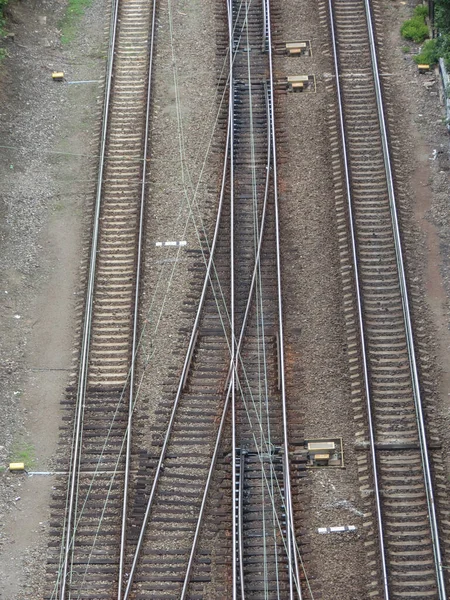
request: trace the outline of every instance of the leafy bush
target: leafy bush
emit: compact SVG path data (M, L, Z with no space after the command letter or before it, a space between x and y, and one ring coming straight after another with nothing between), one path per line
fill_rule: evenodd
M436 0L435 4L435 8L434 19L435 25L440 31L445 33L450 31L450 2L443 0Z
M5 22L4 13L4 8L9 0L0 0L0 37L4 37L5 33L6 33L4 29Z
M401 34L404 38L415 42L416 43L421 43L428 37L429 33L428 28L423 17L421 16L414 16L412 19L405 21L401 27Z
M439 53L437 49L437 39L432 39L426 41L422 48L420 53L415 56L414 59L417 64L426 64L433 65L437 63L439 58Z
M419 64L427 64L432 65L437 63L440 57L442 57L447 67L450 68L450 33L445 34L443 33L437 38L426 41L422 48L420 53L414 57L415 62Z
M428 6L423 4L420 4L415 7L414 12L414 16L421 17L424 19L428 17Z
M416 61L430 64L434 64L442 57L447 67L450 68L450 0L435 0L434 21L434 25L438 30L439 34L437 38L425 43L420 54L416 57Z

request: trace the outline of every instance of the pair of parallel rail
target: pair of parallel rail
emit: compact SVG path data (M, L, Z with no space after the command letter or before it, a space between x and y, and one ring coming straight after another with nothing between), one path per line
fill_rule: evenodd
M141 494L142 510L134 510L133 536L130 532L130 475L141 260L156 4L118 0L113 4L98 182L79 375L72 399L75 413L68 492L60 497L65 506L64 536L52 598L134 598L136 580L143 594L188 599L192 572L201 570L202 558L212 550L202 538L202 524L208 517L208 499L218 461L231 480L226 526L231 529L231 544L223 561L225 573L231 569L231 583L223 576L223 589L234 598L302 598L290 478L287 412L284 384L282 296L270 2L227 2L229 56L227 135L218 213L214 234L204 253L206 273L174 402L165 407L160 452L147 457L148 482ZM445 598L445 584L401 244L370 0L328 0L343 166L342 177L351 252L359 340L361 395L365 400L380 570L379 589L384 598ZM222 451L230 447L228 467Z
M365 401L367 430L365 438L370 456L369 476L374 486L367 485L365 492L372 493L378 544L379 572L374 584L374 593L379 589L382 598L446 598L440 539L420 385L402 246L391 156L378 57L372 4L370 0L327 0L331 35L337 103L337 117L341 140L342 184L339 200L347 215L349 256L355 293L356 336L359 356L358 367L361 384L356 393Z

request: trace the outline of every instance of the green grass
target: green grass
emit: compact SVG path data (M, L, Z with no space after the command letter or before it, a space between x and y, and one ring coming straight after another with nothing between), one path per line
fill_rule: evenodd
M401 34L405 39L410 40L416 43L422 43L429 35L428 28L424 21L422 17L415 17L405 22L401 27Z
M92 0L68 0L68 4L65 15L60 23L61 35L61 40L62 44L69 44L75 37L79 20L83 16L85 9L91 5Z
M4 14L4 9L6 6L8 2L8 0L0 0L0 39L4 37L5 37L6 33L7 33L6 26L6 20ZM4 48L0 48L0 64L7 55L7 50Z
M400 31L403 38L410 40L416 43L421 43L429 37L429 31L425 20L428 15L428 10L427 6L420 4L414 10L413 17L402 24Z
M418 64L426 64L433 65L437 63L439 58L439 51L437 45L437 39L432 39L426 41L422 47L421 52L414 57L414 61Z
M425 18L428 17L428 6L423 4L420 4L415 7L414 12L414 16Z
M422 47L420 53L413 58L419 64L426 64L433 65L437 63L440 57L443 58L447 68L450 68L450 33L442 33L439 37L426 41Z
M35 452L34 448L32 444L24 440L20 440L15 442L12 447L11 452L10 458L10 462L23 462L25 465L25 469L28 470L32 469L35 465L36 461L35 456Z

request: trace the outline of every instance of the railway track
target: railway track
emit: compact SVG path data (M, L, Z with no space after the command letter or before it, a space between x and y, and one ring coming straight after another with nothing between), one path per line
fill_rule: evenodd
M233 40L236 56L233 64L235 131L236 140L234 157L237 168L243 162L236 180L234 204L236 213L234 250L239 258L247 253L252 244L247 241L246 232L253 230L257 240L259 233L260 213L264 214L265 238L256 285L254 306L247 325L248 333L242 345L236 373L239 383L232 405L232 449L235 497L235 503L239 508L233 529L235 587L233 591L236 597L276 597L281 592L292 598L299 593L299 575L293 528L283 355L283 323L281 297L276 151L275 136L270 3L266 2L259 6L245 4L246 12L235 9L236 22L247 22L247 38L242 36L239 43ZM249 265L239 259L235 271L235 323L239 327L248 290L242 284L250 279ZM279 536L280 520L286 530L286 540ZM245 162L240 158L250 152L249 158ZM238 457L240 469L238 482L237 467Z
M397 212L395 188L375 38L371 0L328 0L327 7L335 70L335 85L338 106L335 118L340 139L340 165L335 164L335 181L343 274L351 365L352 397L356 412L355 418L360 426L359 445L366 454L360 457L361 491L369 498L368 511L374 518L366 523L369 532L370 589L371 597L394 598L446 598L439 529L418 369L416 363L413 332Z
M100 599L120 594L117 584L123 565L123 539L122 513L126 508L130 436L126 435L132 412L128 410L133 401L133 376L139 290L140 256L142 242L150 95L151 69L155 13L155 5L139 0L112 2L109 48L106 77L97 188L78 374L69 389L66 402L74 413L71 423L73 430L65 433L72 442L68 482L61 482L54 501L55 521L65 514L63 528L57 522L54 533L63 541L50 560L50 580L48 598L64 600L69 597Z

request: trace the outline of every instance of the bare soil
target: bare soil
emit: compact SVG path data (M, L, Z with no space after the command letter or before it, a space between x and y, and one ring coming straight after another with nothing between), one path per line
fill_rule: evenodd
M71 365L76 322L74 308L80 290L78 284L80 258L82 254L82 233L86 226L85 218L89 211L89 168L95 147L98 84L53 83L52 71L65 71L67 81L100 80L103 67L102 53L104 1L96 0L80 22L80 31L76 43L65 47L60 44L59 23L64 14L66 3L60 0L10 2L8 29L16 36L6 44L8 55L0 67L0 236L1 273L0 314L0 445L0 464L4 470L12 460L24 460L29 471L51 471L59 467L54 462L61 419L60 405ZM0 483L0 599L13 600L37 598L44 573L52 476L40 475L29 477L2 471Z

